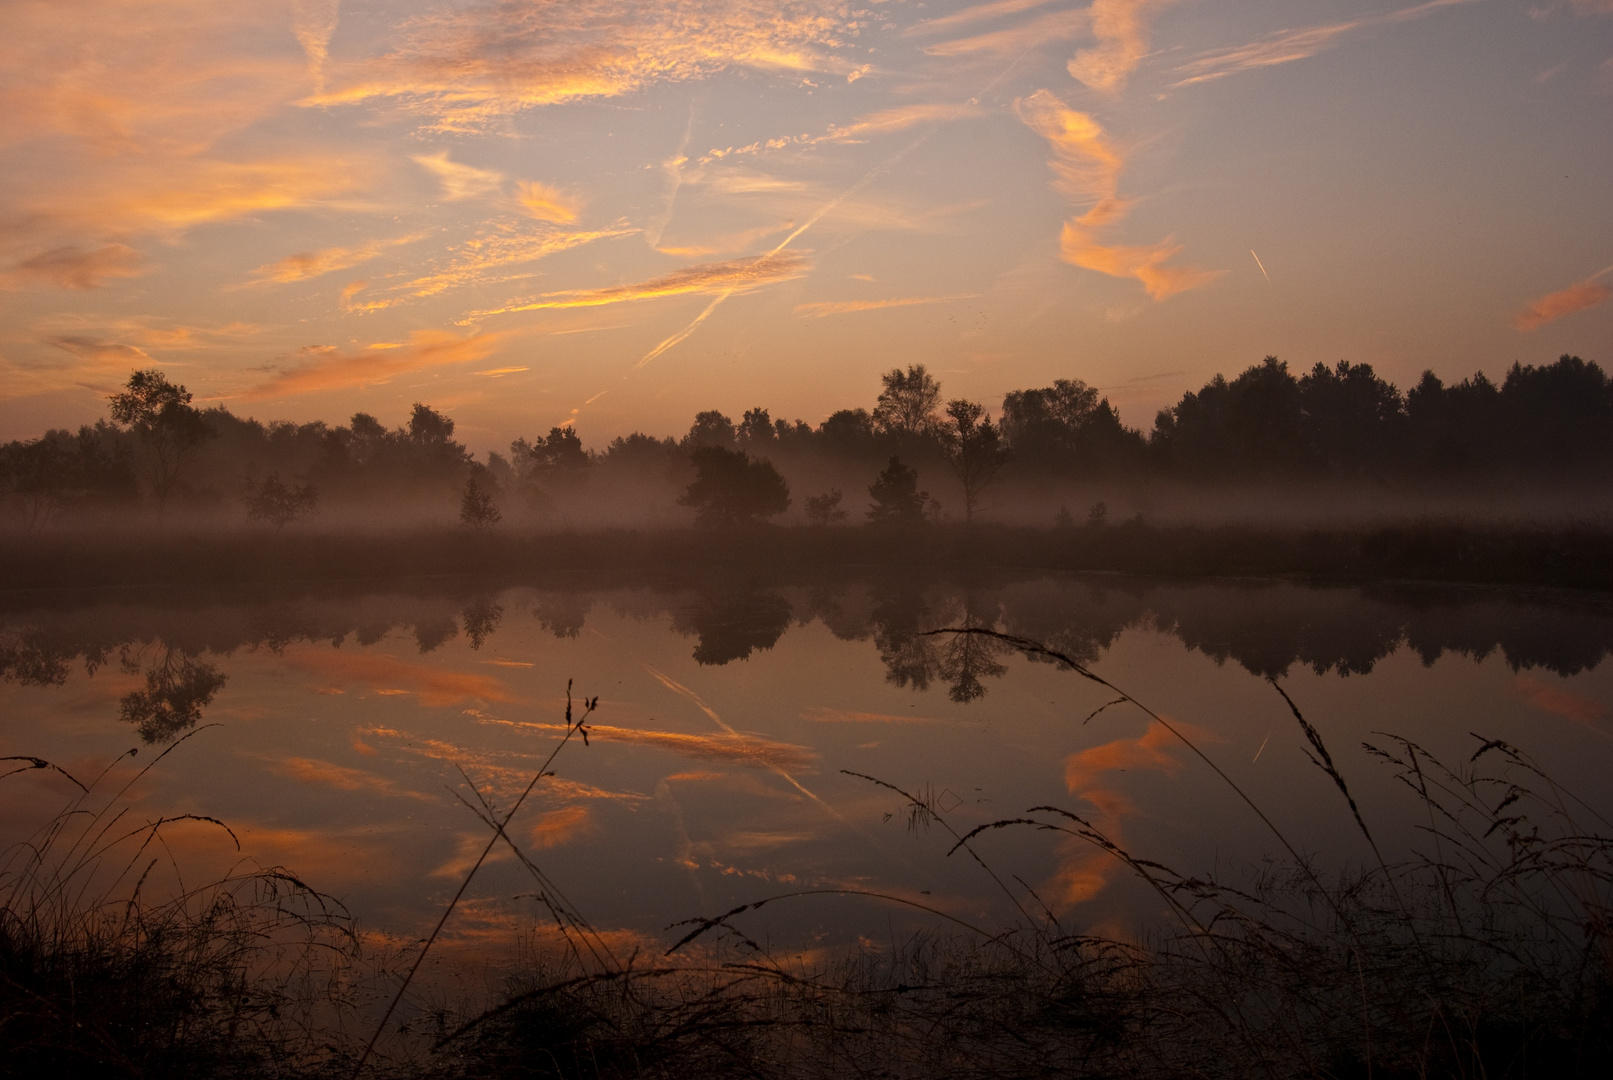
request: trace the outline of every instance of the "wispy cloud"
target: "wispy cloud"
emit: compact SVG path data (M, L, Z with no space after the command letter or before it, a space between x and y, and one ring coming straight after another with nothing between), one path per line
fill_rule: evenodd
M1094 46L1078 51L1066 66L1070 75L1092 89L1111 93L1119 90L1149 50L1149 19L1157 11L1176 0L1094 0L1090 10L1092 36L1098 41Z
M447 150L434 155L413 155L411 159L435 175L441 183L444 197L452 202L481 197L499 192L505 179L501 172L483 169L450 160Z
M103 287L109 280L137 276L145 271L143 258L139 252L121 243L108 243L96 248L88 249L70 245L53 248L21 261L8 273L0 275L0 288L13 288L29 282L40 282L71 290L89 290Z
M142 349L129 344L92 337L71 335L48 338L48 343L88 363L90 367L98 369L123 369L150 366L153 362L152 357Z
M653 84L689 80L734 67L791 72L827 71L848 74L857 67L836 54L857 16L845 0L802 0L785 6L765 0L704 0L695 4L670 4L654 0L531 0L525 3L483 3L438 10L407 22L399 47L384 57L346 67L332 89L311 97L308 103L329 105L386 99L426 119L429 127L445 131L482 129L501 118L526 109L576 100L623 95Z
M308 58L309 70L317 93L324 90L324 68L328 55L329 42L338 24L340 0L292 0L293 32Z
M428 234L417 233L393 239L378 240L352 248L334 247L314 252L298 253L272 263L261 266L251 273L255 283L289 283L313 278L361 264L374 258L387 249L412 243L424 238Z
M1600 305L1613 295L1613 290L1597 280L1613 271L1613 265L1581 282L1537 299L1515 315L1513 321L1518 330L1528 332L1568 315Z
M529 215L540 220L557 224L569 224L577 221L580 205L578 200L554 187L536 181L523 181L518 188L518 200Z
M1055 154L1051 165L1057 177L1055 188L1077 203L1091 203L1087 211L1066 221L1061 234L1061 252L1065 262L1114 277L1136 279L1156 302L1209 283L1222 272L1166 265L1182 248L1170 238L1149 246L1116 245L1101 242L1101 234L1125 218L1131 205L1117 193L1125 157L1108 139L1100 125L1089 115L1071 109L1045 89L1014 103L1022 122L1047 139Z
M979 294L957 294L945 296L896 298L875 300L813 302L796 305L795 314L805 317L818 318L831 315L861 312L891 308L951 302L978 298Z
M1444 8L1471 3L1477 0L1430 0L1428 2L1386 13L1324 25L1278 31L1244 45L1204 53L1175 69L1184 77L1172 84L1173 88L1211 81L1248 71L1287 63L1308 58L1330 47L1345 36L1371 27L1408 22L1434 14Z
M382 384L411 371L483 361L496 349L501 335L480 333L465 338L437 331L417 331L405 346L347 352L331 347L312 347L302 350L299 361L241 395L250 401ZM378 662L363 670L378 673L388 665ZM487 679L483 676L463 676L467 679ZM317 660L307 660L308 665L318 664ZM500 696L489 700L509 700Z
M903 31L903 37L924 36L951 32L963 26L1016 14L1052 3L1057 0L993 0L989 2L969 7L949 15L921 21Z
M692 294L727 295L747 292L802 276L810 267L803 254L785 250L760 256L693 266L645 282L587 290L569 290L543 294L530 300L515 302L506 307L473 313L471 318L532 310L582 308Z
M322 760L299 757L293 757L270 763L270 771L302 783L329 787L346 791L369 791L379 794L425 798L421 794L401 789L392 781L372 773Z
M1087 32L1092 24L1089 9L1072 9L1047 13L1011 27L924 46L923 51L929 55L939 57L979 57L996 58L1014 56L1046 43L1077 38Z
M1514 691L1535 707L1600 731L1599 722L1607 718L1610 711L1607 705L1597 700L1550 685L1528 674L1519 674L1514 681Z

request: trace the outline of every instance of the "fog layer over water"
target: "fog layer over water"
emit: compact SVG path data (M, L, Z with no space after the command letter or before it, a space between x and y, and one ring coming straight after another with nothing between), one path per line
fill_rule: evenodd
M1003 919L1003 895L939 828L911 822L902 798L864 776L916 793L961 830L1051 803L1084 815L1134 852L1186 872L1260 858L1273 844L1247 809L1172 735L1102 686L989 637L924 633L971 626L1034 639L1084 664L1176 723L1308 851L1338 865L1367 856L1336 789L1303 757L1303 735L1269 679L1277 679L1323 736L1382 842L1393 852L1416 842L1407 799L1360 744L1404 735L1454 765L1486 738L1505 738L1606 814L1613 603L1592 594L1473 590L1314 588L1271 582L1172 584L1133 579L1056 577L942 582L888 576L835 584L581 581L568 589L419 580L351 596L122 594L50 602L12 597L0 623L0 753L42 755L83 779L135 745L137 764L192 732L131 794L149 816L189 811L226 821L242 848L207 822L176 823L163 834L179 866L239 858L284 865L347 902L367 927L412 937L428 926L486 840L470 786L506 808L564 734L565 687L601 700L586 746L573 739L510 829L552 881L598 926L646 946L671 944L667 925L786 891L859 888L914 900L989 926ZM1111 856L1021 829L988 834L979 847L1001 876L1018 876L1048 906L1090 925L1146 924L1156 909ZM864 898L812 897L773 906L748 926L780 943L836 942L912 922ZM450 930L464 945L497 941L545 916L526 871L508 857L485 868ZM0 789L9 841L59 809L67 781L40 772Z

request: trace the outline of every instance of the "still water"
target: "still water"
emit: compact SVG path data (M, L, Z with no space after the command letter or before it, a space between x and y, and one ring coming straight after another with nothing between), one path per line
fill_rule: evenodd
M102 789L173 747L127 794L135 817L204 814L230 826L181 820L160 831L165 866L194 880L232 861L284 866L345 903L364 927L409 938L427 930L489 835L464 800L510 805L563 736L568 681L577 699L599 697L586 744L573 737L509 829L558 890L602 932L651 950L677 939L674 923L783 893L858 889L918 903L980 926L999 927L1013 916L1009 899L937 822L917 821L887 782L925 800L958 832L1049 804L1075 812L1132 852L1184 872L1239 873L1277 848L1246 805L1171 733L1097 683L982 636L923 635L922 631L971 625L1035 639L1077 660L1176 724L1271 816L1296 848L1338 868L1368 857L1336 788L1305 758L1302 732L1270 679L1277 679L1325 740L1383 847L1404 854L1423 836L1403 786L1361 746L1404 736L1456 767L1487 737L1524 748L1561 787L1612 817L1613 601L1597 595L1477 590L1310 588L1285 582L1167 582L1095 577L998 578L969 583L878 578L739 587L701 582L582 580L540 587L420 580L339 595L9 597L0 618L0 754L43 756L86 782L133 746ZM1081 929L1145 923L1154 904L1112 856L1059 835L1016 826L983 834L976 848L1022 904L1046 904ZM821 894L781 901L747 918L746 931L779 944L877 942L932 917L888 900ZM478 877L448 934L469 950L545 921L533 876L501 847ZM0 828L9 844L58 811L74 791L64 778L36 770L0 780Z

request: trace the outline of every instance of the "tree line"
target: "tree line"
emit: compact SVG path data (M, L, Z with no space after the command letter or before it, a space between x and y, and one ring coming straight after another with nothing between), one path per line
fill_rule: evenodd
M701 411L682 436L626 435L593 452L568 425L477 459L455 436L455 421L426 404L416 402L406 424L390 429L372 415L357 412L345 425L240 418L223 406L197 409L189 392L157 371L136 371L110 400L107 420L0 446L0 496L11 519L31 530L67 514L224 510L279 528L316 512L322 503L373 505L434 498L457 507L462 524L490 529L509 511L534 519L604 478L639 478L672 485L699 522L725 524L777 517L793 504L782 466L816 464L866 477L866 503L833 487L802 499L799 510L814 524L916 525L937 517L939 502L918 484L920 476L951 473L948 500L966 522L980 512L982 495L999 477L1118 482L1166 477L1196 484L1334 480L1435 481L1602 480L1613 466L1613 383L1598 364L1567 355L1546 366L1514 364L1499 384L1480 374L1449 385L1430 371L1404 393L1365 364L1317 365L1298 377L1273 356L1229 379L1219 375L1158 414L1149 433L1126 427L1102 393L1075 377L1006 394L994 418L984 403L943 398L941 382L921 364L889 370L874 406L839 409L817 425L776 418L759 405L735 420L717 410Z

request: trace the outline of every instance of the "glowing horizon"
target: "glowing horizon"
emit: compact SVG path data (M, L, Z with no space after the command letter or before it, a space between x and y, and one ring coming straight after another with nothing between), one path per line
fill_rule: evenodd
M697 410L760 407L816 423L835 408L872 405L882 370L925 362L954 394L997 407L1005 392L1075 376L1101 388L1135 427L1187 389L1276 353L1295 368L1367 361L1404 390L1428 367L1450 380L1570 353L1613 367L1613 204L1613 2L1554 0L1526 9L1490 1L1014 0L852 3L835 0L476 0L367 6L348 0L288 0L242 9L186 0L13 4L0 83L10 122L4 135L0 439L104 417L106 396L136 367L154 367L243 416L341 422L358 410L398 424L416 399L446 411L478 452L569 421L592 447L633 430L679 433Z

